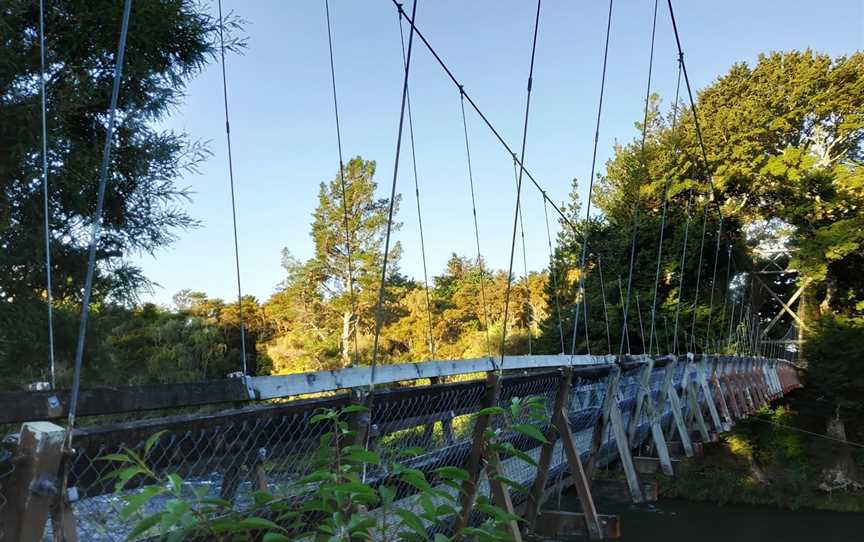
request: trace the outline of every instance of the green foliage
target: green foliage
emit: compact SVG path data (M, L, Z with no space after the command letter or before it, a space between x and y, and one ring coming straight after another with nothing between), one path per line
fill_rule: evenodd
M862 345L864 345L864 318L836 316L825 316L818 323L818 329L805 345L805 354L808 360L808 370L805 374L807 388L811 388L814 393L828 400L845 414L852 415L860 421L864 420L864 371L862 371Z
M149 466L149 460L163 433L159 431L148 438L140 453L127 448L118 453L105 455L99 459L120 465L106 476L116 480L115 488L126 504L120 513L122 519L136 522L127 540L143 535L154 535L170 542L199 537L225 542L257 540L259 535L269 542L305 539L321 542L348 542L372 539L383 540L446 542L458 539L497 542L510 540L504 525L520 519L479 496L474 507L488 517L485 521L456 533L428 535L428 527L451 522L461 512L460 491L471 476L464 469L452 466L437 467L431 479L422 471L398 462L384 465L380 455L357 443L358 437L349 424L348 416L368 411L364 406L352 405L341 410L323 409L310 418L310 423L323 425L326 430L320 437L319 446L312 458L312 471L284 490L291 500L263 492L255 492L251 509L238 512L229 501L208 496L208 486L189 489L177 474L160 475ZM514 397L506 409L498 407L478 414L501 416L503 423L500 429L487 431L484 437L485 448L537 465L528 455L500 443L503 432L516 432L543 443L546 439L531 423L516 423L520 420L543 421L543 397L532 397L524 400ZM381 483L366 482L365 472L374 467L381 467L387 475ZM400 486L415 488L417 498L397 499ZM132 494L122 493L133 480L147 485ZM404 449L398 456L410 460L419 450ZM510 479L499 478L504 484L524 491L528 490ZM288 504L298 498L301 504L295 507Z
M150 253L171 243L178 232L198 224L182 208L191 194L176 181L208 156L207 147L184 134L155 128L181 98L186 84L203 69L217 51L215 41L219 23L206 7L192 0L163 0L133 4L108 186L93 290L95 310L106 302L130 302L148 282L128 258L129 253ZM123 5L112 0L76 0L45 5L48 151L54 287L59 312L75 310L83 288L90 223L93 214L113 78L113 70ZM16 0L2 5L0 86L0 248L0 367L14 366L19 374L36 380L48 357L45 320L45 263L41 171L41 128L39 75L38 3ZM70 363L78 319L60 313L57 323L58 361L62 367ZM244 44L230 36L239 29L239 20L228 19L229 46L233 51Z

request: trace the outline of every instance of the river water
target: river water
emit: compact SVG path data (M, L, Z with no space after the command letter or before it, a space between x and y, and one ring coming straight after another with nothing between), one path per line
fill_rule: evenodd
M806 510L787 510L775 508L734 505L717 506L716 504L662 499L655 503L635 505L612 505L599 507L600 513L614 513L619 515L623 542L758 542L769 541L790 542L832 542L837 541L864 542L864 514L859 514Z

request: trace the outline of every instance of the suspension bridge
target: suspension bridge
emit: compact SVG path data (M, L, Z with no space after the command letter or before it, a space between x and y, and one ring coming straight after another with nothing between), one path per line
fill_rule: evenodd
M129 498L147 491L148 479L134 477L119 491L107 475L115 466L99 459L129 449L142 452L152 472L178 474L185 489L218 497L242 511L252 506L255 491L266 491L300 510L307 495L287 489L312 471L311 457L326 429L312 422L318 412L364 405L351 411L350 422L357 445L392 460L410 448L413 454L400 462L424 476L430 486L460 502L445 521L421 524L430 538L483 522L489 510L477 504L485 499L522 520L506 522L509 538L581 534L595 539L619 537L621 530L617 517L599 511L594 497L617 492L637 503L656 498L656 487L647 481L656 473L675 477L680 458L697 456L701 447L741 420L800 386L797 367L784 357L796 348L798 337L768 342L756 311L733 304L727 319L730 284L717 274L719 260L732 254L722 249L723 215L717 200L671 0L666 4L678 48L678 91L683 83L701 152L701 172L709 202L695 215L697 190L689 189L683 246L665 248L681 251L673 339L663 348L657 332L658 296L668 199L664 191L656 268L637 267L639 202L635 200L627 279L621 288L623 325L618 346L612 343L604 291L608 353L580 351L579 333L587 333L586 267L601 262L604 247L593 245L586 230L572 224L527 167L525 158L536 48L541 20L541 1L537 2L520 147L510 146L416 23L417 1L409 9L394 1L403 34L404 73L389 211L371 359L360 359L355 340L353 366L331 371L272 376L248 375L245 336L240 370L223 380L154 385L88 388L81 380L90 298L121 78L132 1L125 0L108 124L71 390L56 388L53 377L48 389L0 393L0 424L24 424L5 440L0 460L0 532L3 540L119 541L128 539L134 524L120 513ZM535 354L529 338L527 355L495 355L487 334L488 356L472 359L436 360L419 197L417 204L432 360L403 364L380 364L379 342L400 157L406 128L413 156L414 140L409 90L411 59L416 47L427 49L457 91L461 106L478 263L482 266L466 109L497 139L514 167L515 197L500 352L505 351L518 239L525 243L521 197L532 186L579 238L579 290L571 332L564 329L558 284L553 285L561 353ZM710 283L707 337L696 337L696 310L690 323L680 318L685 262L689 257L687 239L701 230L695 292ZM236 220L227 81L223 45L222 72L241 336L244 328ZM651 273L655 289L645 327L638 304L634 316L630 306L635 274ZM341 189L346 192L329 3L325 3ZM509 408L515 399L541 405L543 415L506 422L494 407ZM364 483L376 488L394 481L383 460L364 469ZM422 490L402 484L393 498L404 509L423 508ZM613 4L610 0L595 134L600 132ZM642 138L645 142L659 4L655 0ZM549 497L571 489L579 497L580 512L555 510ZM353 304L352 236L346 207L344 223L347 283ZM387 539L392 519L384 508L368 509ZM455 487L440 475L447 466L466 470L467 476ZM705 239L709 213L716 213L719 225L713 245ZM780 300L782 311L768 326L772 328L785 312L797 321L789 300ZM621 481L596 476L604 466L621 472ZM122 422L124 414L171 413ZM595 179L598 140L595 136L590 181ZM490 446L486 434L494 430L497 447ZM82 415L91 418L86 427L75 426ZM585 218L591 218L591 184ZM702 277L703 260L714 273ZM139 538L155 537L154 531L144 531ZM148 506L166 505L155 498ZM553 282L562 270L551 270Z

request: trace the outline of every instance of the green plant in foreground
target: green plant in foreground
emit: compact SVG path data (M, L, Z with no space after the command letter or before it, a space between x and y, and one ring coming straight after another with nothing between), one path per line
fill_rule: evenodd
M422 449L410 448L398 451L397 460L385 464L379 454L359 444L347 418L367 411L365 407L353 405L339 411L331 409L321 410L310 419L311 423L324 425L326 430L312 459L312 471L287 487L284 496L255 491L252 506L242 511L235 510L231 502L209 496L207 487L184 489L184 480L176 474L159 475L146 461L163 433L156 433L147 440L141 454L125 447L121 452L104 456L99 459L121 463L120 467L109 475L116 479L115 489L119 494L133 479L147 485L134 494L121 496L125 504L119 516L124 521L138 521L126 539L157 535L169 542L198 538L223 542L245 542L261 538L265 542L307 540L311 542L351 542L365 540L416 542L448 542L458 540L493 542L511 540L506 526L521 519L490 502L486 496L479 495L473 508L488 518L478 525L466 527L455 533L429 533L430 527L451 524L461 511L460 492L470 474L464 469L452 466L441 467L428 474L410 466L409 460L423 453ZM484 448L495 457L504 456L536 466L532 457L516 448L504 437L513 433L542 442L546 440L537 426L523 421L543 421L542 397L513 398L507 408L491 407L477 413L496 417L501 423L484 431ZM529 490L516 481L493 475L492 479L524 492Z

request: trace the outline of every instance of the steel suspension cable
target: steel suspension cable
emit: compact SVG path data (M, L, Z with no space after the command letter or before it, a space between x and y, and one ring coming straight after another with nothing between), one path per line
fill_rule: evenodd
M456 77L414 22L414 20L405 13L401 3L396 0L391 0L429 52L451 81L459 90L463 97L510 156L514 156L514 151L480 108ZM578 235L578 231L575 226L552 199L546 193L543 188L521 160L518 163L520 169L558 214L561 220L573 229Z
M483 309L485 337L487 352L490 358L492 357L491 342L489 328L489 313L486 299L484 281L484 272L480 240L479 228L476 207L476 202L470 149L466 117L464 103L464 93L460 86L460 103L467 160L469 184L471 197L473 221L477 251L477 262L479 273L479 281L482 309Z
M82 303L81 318L75 354L73 378L68 415L67 448L71 447L72 431L75 425L80 388L81 374L93 280L95 269L96 251L101 231L101 226L111 153L122 74L132 0L125 0L118 47L114 70L113 84L102 160L95 213L92 224L88 253L88 261Z
M667 175L664 183L662 205L661 222L659 230L659 238L656 269L651 309L651 327L649 335L649 353L652 351L655 339L657 299L665 232L666 220L668 208L668 194L671 175ZM675 134L678 110L677 106L679 99L681 79L681 67L679 63L676 87L675 102L676 106L673 108L672 127L671 134ZM655 17L656 13L657 4L655 1ZM658 356L659 354L659 339L658 341Z
M583 234L582 245L578 268L579 278L576 304L574 310L574 325L571 343L571 362L576 353L576 340L579 321L580 305L588 303L585 297L585 264L588 246L588 228L592 203L597 154L599 142L599 131L602 115L610 38L613 7L613 0L609 0L602 69L594 138L585 217L585 230ZM588 344L588 323L586 317L586 344Z
M353 333L354 351L353 363L357 365L359 358L359 348L358 341L359 319L353 277L354 277L351 244L351 232L349 219L347 186L345 181L341 134L341 129L337 95L331 25L329 5L329 0L325 0L325 8L327 29L331 79L339 164L339 175L343 212L346 254L347 280L352 315L354 319L354 329Z
M689 192L685 215L684 238L683 236L679 280L676 305L674 322L673 327L674 349L672 353L677 355L679 352L679 344L678 335L680 311L683 293L685 273L686 273L686 260L691 219L691 213L694 196L694 191L692 185L687 192ZM687 340L685 331L685 348Z
M425 298L428 320L428 334L429 348L431 359L435 359L435 347L433 333L433 318L432 307L430 297L424 234L422 218L415 146L415 140L413 126L413 119L409 89L406 93L406 100L409 125L409 134L412 162L417 214L419 230L423 271L424 287ZM403 28L401 14L399 14L400 43L402 50L403 66L404 64L407 70Z
M46 78L45 54L44 0L39 0L40 74L41 123L42 139L42 173L44 228L44 238L48 324L49 362L49 373L51 389L56 389L56 375L54 337L53 310L52 268L51 257L51 236L49 198L47 117L45 76Z
M647 180L649 174L648 167L645 157L645 147L648 129L649 113L653 67L658 1L655 0L654 5L647 82L640 150L641 164ZM634 212L632 228L632 236L627 286L627 296L623 311L623 327L628 327L628 316L634 272L640 208L639 204L641 183L637 182L634 204ZM619 351L623 354L623 336Z
M542 198L549 256L550 275L554 294L554 298L556 310L558 328L560 341L561 353L564 354L565 350L562 318L558 285L557 272L555 264L554 252L552 246L551 233L548 216L548 212L546 199Z
M541 0L538 0L535 18L527 89L527 93L522 135L521 155L518 161L520 165L516 186L516 198L510 250L510 254L507 281L507 287L505 291L501 346L501 362L499 366L499 372L503 371L504 365L510 299L513 277L513 268L515 251L517 228L520 218L522 180L525 170L523 165L526 151L527 133L530 110L531 96L536 50L541 4ZM516 155L512 154L514 161L516 161Z
M241 354L243 375L247 374L247 362L245 328L243 314L242 294L240 270L239 245L238 241L234 177L228 101L227 80L227 73L225 57L224 30L224 25L222 9L222 0L218 0L219 34L221 65L223 100L225 123L231 203L236 278L237 288L239 322L241 338Z
M383 321L382 309L385 291L387 274L387 265L389 257L389 249L392 229L398 172L407 99L411 57L413 45L414 32L412 23L412 29L409 35L407 53L405 59L405 70L402 89L401 102L393 177L391 186L386 234L381 273L381 277L375 314L375 329L371 365L369 391L373 391L377 366L380 334ZM413 0L412 22L416 14L417 0ZM401 5L398 11L402 11Z

